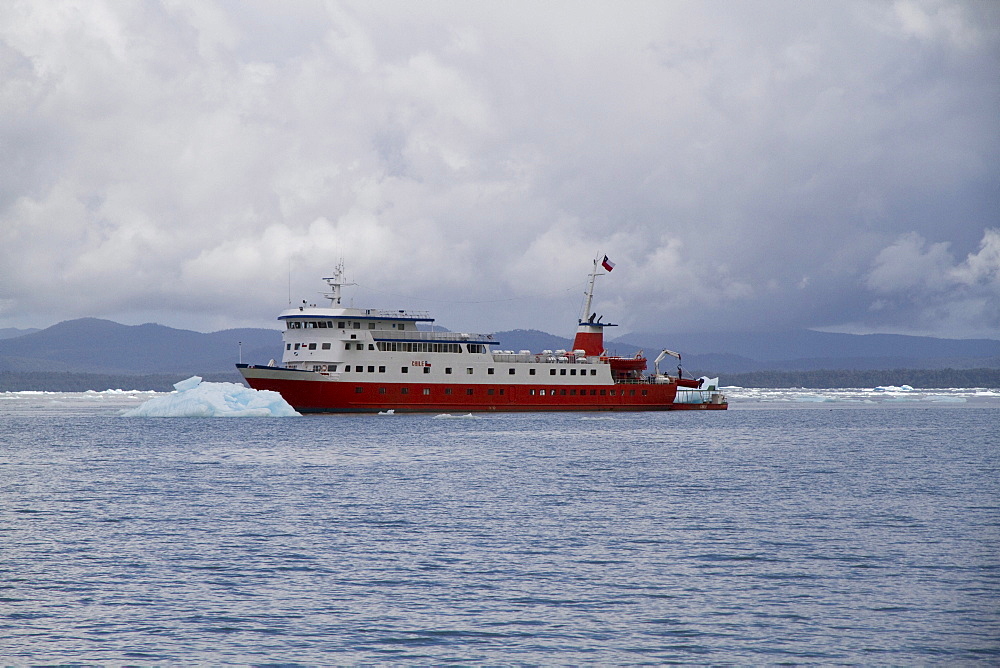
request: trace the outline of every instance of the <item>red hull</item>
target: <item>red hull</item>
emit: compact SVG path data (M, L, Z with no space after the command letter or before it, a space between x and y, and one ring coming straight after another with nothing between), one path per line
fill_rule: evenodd
M550 386L459 384L404 384L251 377L246 380L253 389L277 391L298 412L376 412L390 410L397 412L446 412L451 411L474 412L559 411L649 411L700 408L701 406L673 404L676 388L673 384L636 383L607 386L570 387Z

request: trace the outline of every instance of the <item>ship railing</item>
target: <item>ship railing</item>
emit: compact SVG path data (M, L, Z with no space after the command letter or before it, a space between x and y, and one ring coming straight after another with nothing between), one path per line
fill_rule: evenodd
M544 363L567 364L593 364L597 363L598 358L594 357L590 358L582 356L578 357L562 355L557 355L550 353L538 353L503 351L493 351L492 356L494 361L500 363Z
M691 388L678 388L674 401L674 403L681 404L704 404L711 403L713 395L719 394L717 390L702 390Z
M406 330L401 331L395 330L375 330L370 333L376 341L421 341L444 342L477 343L492 345L496 344L491 335L450 332L445 332Z
M434 320L430 316L430 311L402 310L372 309L365 309L365 315L373 315L378 317L387 319L400 318L418 320Z

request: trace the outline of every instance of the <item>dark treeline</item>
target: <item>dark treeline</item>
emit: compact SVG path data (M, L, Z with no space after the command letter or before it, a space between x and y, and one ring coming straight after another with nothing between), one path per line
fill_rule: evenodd
M902 369L880 370L815 370L793 371L761 371L733 374L723 374L719 381L723 385L771 388L868 388L880 386L896 386L907 385L917 388L961 388L980 387L995 388L1000 387L1000 369L981 368L977 369Z
M733 374L721 374L721 385L772 388L859 388L894 385L909 385L915 388L978 387L1000 388L1000 369L896 369L892 370L823 370L801 371L761 371ZM61 391L65 392L112 389L170 391L175 384L188 376L173 374L126 375L44 372L16 372L2 371L0 375L0 391ZM202 375L205 381L243 383L240 375L235 371L231 373Z
M101 391L111 389L169 391L173 390L173 384L181 381L191 376L175 374L123 375L78 373L34 372L17 372L1 371L0 376L0 391L36 391L77 392L90 390ZM202 376L205 381L218 382L242 382L241 376L235 371L231 373L217 374L206 374Z

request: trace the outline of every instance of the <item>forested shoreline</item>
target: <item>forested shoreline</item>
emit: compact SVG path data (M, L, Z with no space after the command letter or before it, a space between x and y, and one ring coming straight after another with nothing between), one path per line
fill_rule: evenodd
M773 388L871 388L881 386L895 386L908 385L914 388L970 388L977 387L1000 388L1000 369L980 368L976 369L900 369L878 370L825 370L779 371L772 370L720 375L720 385L727 386Z
M721 374L720 383L724 386L775 388L865 388L908 385L914 388L966 388L975 387L1000 388L1000 369L907 369L871 370L762 371L734 374ZM173 389L173 385L188 376L170 374L125 375L47 372L16 372L2 371L0 375L0 392L25 391L51 391L74 392L91 390L100 391L111 389L169 391ZM213 382L243 382L236 371L229 373L204 375L203 380Z

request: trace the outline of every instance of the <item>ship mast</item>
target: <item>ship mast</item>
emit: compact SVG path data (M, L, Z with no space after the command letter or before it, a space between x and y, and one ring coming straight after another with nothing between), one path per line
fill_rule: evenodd
M340 306L342 294L341 287L349 285L356 285L356 283L348 283L343 281L344 269L343 260L340 260L336 266L332 277L324 277L322 280L326 281L330 287L330 292L323 293L323 296L331 301L330 306Z
M593 270L589 275L589 284L587 292L585 294L586 297L579 321L580 324L587 322L590 315L596 278L602 274L598 273L598 259L595 258L593 262Z

